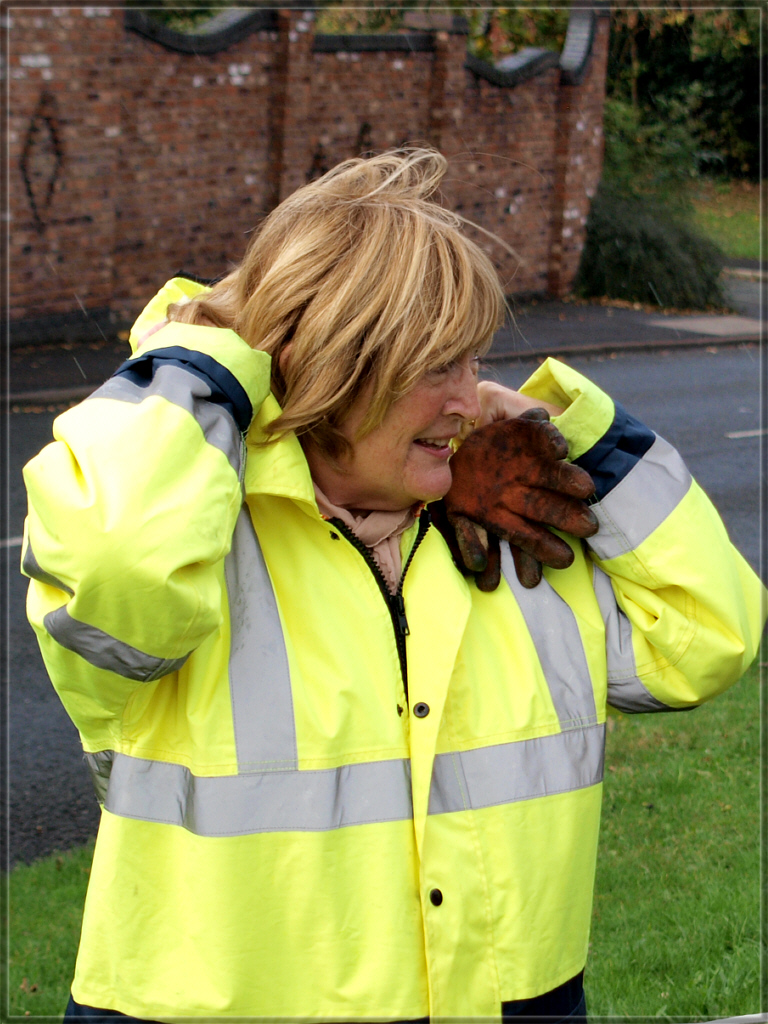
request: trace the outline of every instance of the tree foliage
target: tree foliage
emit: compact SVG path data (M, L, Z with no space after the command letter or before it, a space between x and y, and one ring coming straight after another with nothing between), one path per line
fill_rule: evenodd
M496 5L480 9L464 8L470 19L470 48L476 55L493 62L509 54L526 47L538 47L558 51L562 49L566 35L569 12L568 7L546 3L534 7Z
M603 177L616 191L635 198L652 198L658 203L665 203L678 214L689 214L690 181L697 176L698 141L696 135L696 119L692 109L696 101L688 96L659 99L660 115L659 120L649 120L634 106L619 99L606 99L604 115L605 147Z
M724 6L717 8L703 8L681 0L661 8L636 4L613 11L608 73L609 97L631 105L644 125L664 120L671 103L686 105L697 146L696 161L700 170L756 178L759 172L760 10L756 7Z
M752 95L745 71L752 43L743 11L694 10L681 0L668 7L626 6L613 11L608 72L608 96L605 109L605 154L602 184L592 204L576 289L583 296L603 296L687 308L724 305L719 278L724 259L717 246L703 237L690 223L690 180L703 171L724 170L746 174L757 167L757 131L752 139L747 127L749 102L757 103L757 74ZM731 107L721 98L727 94Z

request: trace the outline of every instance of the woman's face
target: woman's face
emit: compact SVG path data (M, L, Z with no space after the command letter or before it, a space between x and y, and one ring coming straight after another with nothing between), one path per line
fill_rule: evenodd
M449 490L451 481L449 440L458 434L465 421L476 419L481 412L477 392L477 358L468 354L455 362L425 375L408 394L393 403L379 426L360 440L355 441L355 434L365 415L368 399L365 393L358 399L340 429L352 445L352 455L340 461L341 471L314 449L308 447L307 456L313 477L323 492L333 503L350 509L394 511L404 509L418 502L437 500Z

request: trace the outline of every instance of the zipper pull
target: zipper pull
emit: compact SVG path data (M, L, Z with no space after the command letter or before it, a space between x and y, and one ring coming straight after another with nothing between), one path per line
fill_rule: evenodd
M402 594L399 593L392 596L391 600L394 606L396 612L399 631L402 636L408 636L410 632L405 612L404 600Z

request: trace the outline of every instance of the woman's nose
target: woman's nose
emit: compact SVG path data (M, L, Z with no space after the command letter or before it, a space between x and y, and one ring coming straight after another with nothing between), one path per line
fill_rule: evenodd
M473 367L469 365L463 365L456 368L452 381L451 391L442 412L447 415L458 415L467 420L477 419L481 414L481 408L478 396L477 387L478 382L476 373Z

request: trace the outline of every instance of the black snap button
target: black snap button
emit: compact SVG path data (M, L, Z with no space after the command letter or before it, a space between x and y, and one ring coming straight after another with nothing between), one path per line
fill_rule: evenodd
M423 702L419 702L414 705L413 711L415 716L421 718L425 718L429 714L430 710L429 705Z
M443 901L443 895L440 889L435 888L430 891L429 897L431 902L434 906L440 906Z
M331 532L330 535L331 539L335 540L339 540L340 539L338 534L334 532Z

